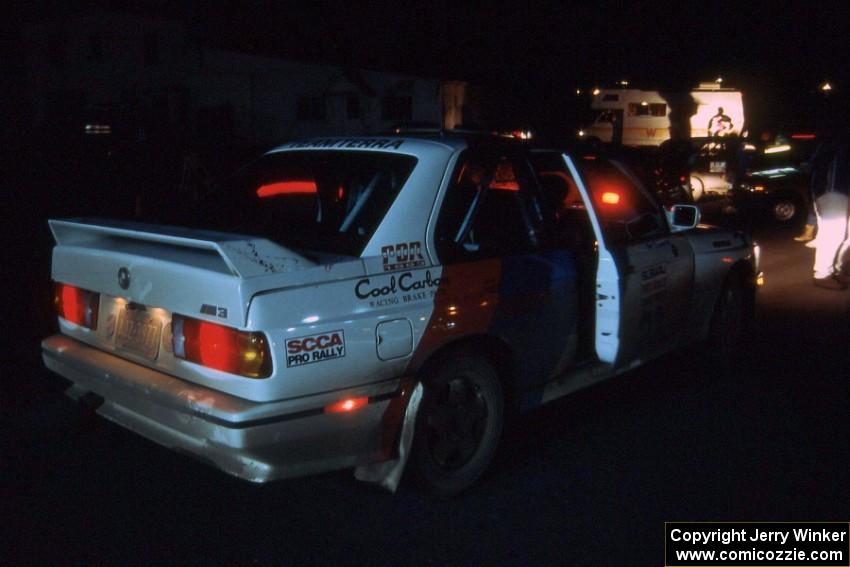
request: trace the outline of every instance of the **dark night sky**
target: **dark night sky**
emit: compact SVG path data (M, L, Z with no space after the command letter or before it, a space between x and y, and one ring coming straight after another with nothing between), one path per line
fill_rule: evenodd
M690 83L722 74L737 83L753 80L770 81L781 85L807 87L828 78L834 81L848 76L850 45L850 6L845 2L778 3L738 2L683 2L673 11L662 3L590 2L494 3L483 9L470 3L440 0L413 4L395 2L379 3L313 3L301 2L290 8L279 2L236 2L217 5L216 9L195 8L193 15L201 30L222 41L272 52L294 53L309 58L425 74L497 82L509 80L535 83L612 81L623 77L651 85L680 80Z
M489 3L484 7L456 0L416 2L294 2L265 0L217 2L153 0L130 2L61 2L52 0L21 3L7 11L6 30L21 29L18 22L48 19L98 9L121 9L156 17L181 18L198 38L209 44L312 61L475 81L509 93L511 97L538 105L558 106L576 86L605 85L625 77L633 86L687 88L722 75L727 83L778 109L774 114L788 114L807 105L806 98L817 96L816 87L827 79L836 86L836 94L850 89L850 5L846 1L790 2L680 2L672 7L659 2L539 2ZM7 34L6 45L15 46Z
M650 83L713 78L719 73L732 79L747 80L751 78L802 87L829 78L834 81L848 78L850 43L850 5L846 2L680 2L674 9L659 2L538 2L490 3L484 8L468 2L440 0L413 3L395 2L330 2L242 1L216 2L151 0L131 2L66 2L48 1L21 3L9 9L7 21L41 19L99 8L119 8L152 15L183 18L203 37L221 45L323 61L422 74L483 80L594 82L621 78Z

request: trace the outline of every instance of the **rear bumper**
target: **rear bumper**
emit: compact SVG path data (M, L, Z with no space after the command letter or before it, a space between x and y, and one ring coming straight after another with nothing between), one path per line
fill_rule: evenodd
M233 475L254 482L259 482L356 466L388 459L392 456L407 398L400 378L347 390L281 401L253 402L190 383L99 350L62 335L55 335L42 342L44 364L51 370L73 382L67 394L76 400L91 393L104 399L97 412L105 417L155 442L178 451L189 453ZM322 408L342 398L369 396L369 404L350 414L325 414Z

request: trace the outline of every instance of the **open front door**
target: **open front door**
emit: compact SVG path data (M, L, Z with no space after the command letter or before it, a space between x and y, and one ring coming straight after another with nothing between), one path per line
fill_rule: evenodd
M613 257L606 246L600 222L593 205L587 188L572 159L564 153L563 158L577 186L590 218L598 248L598 263L596 275L596 285L595 346L596 353L600 361L613 364L617 361L620 348L619 334L620 320L620 296L619 273Z
M662 209L630 171L617 161L600 158L589 158L578 163L564 156L587 208L597 240L599 261L596 276L596 326L595 346L598 359L621 367L653 358L669 350L682 340L693 285L694 253L687 239L679 235L671 234Z

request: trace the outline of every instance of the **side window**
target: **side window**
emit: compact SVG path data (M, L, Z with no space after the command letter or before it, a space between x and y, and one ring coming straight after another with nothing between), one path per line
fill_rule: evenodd
M628 116L643 116L662 117L666 116L666 112L667 108L665 103L648 103L644 101L640 103L628 103Z
M650 238L660 237L667 233L667 226L661 208L640 185L639 181L622 165L617 162L597 158L579 160L579 167L584 178L603 231L609 244L625 244Z
M459 161L438 216L435 235L438 255L443 263L459 262L532 252L540 247L539 239L543 218L532 175L525 161L507 153L480 153L467 150Z

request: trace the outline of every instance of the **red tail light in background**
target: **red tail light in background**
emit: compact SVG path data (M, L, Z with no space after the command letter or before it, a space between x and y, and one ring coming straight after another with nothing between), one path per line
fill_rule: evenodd
M265 378L271 375L272 363L268 343L263 333L241 331L213 323L175 315L172 320L172 338L174 354L178 357L214 369L251 378Z
M93 292L62 283L54 283L54 302L59 316L73 323L93 330L97 329L99 298L99 293Z

